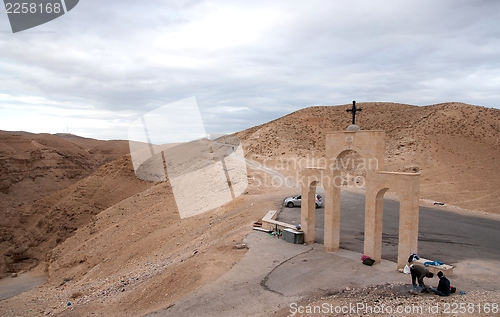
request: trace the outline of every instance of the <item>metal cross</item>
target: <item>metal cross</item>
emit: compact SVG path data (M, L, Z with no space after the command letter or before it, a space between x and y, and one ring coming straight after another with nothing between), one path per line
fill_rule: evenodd
M347 109L346 112L352 112L352 122L353 126L355 124L355 120L356 112L361 111L362 111L362 108L356 108L356 101L353 100L353 104L351 109Z

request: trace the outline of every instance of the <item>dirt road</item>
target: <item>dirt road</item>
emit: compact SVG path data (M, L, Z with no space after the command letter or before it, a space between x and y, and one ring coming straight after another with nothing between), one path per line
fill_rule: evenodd
M8 277L0 280L0 300L12 297L19 294L44 284L47 280L47 277L38 273L34 272L29 272L21 274L14 278Z

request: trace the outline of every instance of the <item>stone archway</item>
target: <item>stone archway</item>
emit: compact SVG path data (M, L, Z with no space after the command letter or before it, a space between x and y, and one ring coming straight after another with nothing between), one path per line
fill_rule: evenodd
M377 171L367 178L367 182L370 186L366 187L365 221L364 253L372 258L377 262L381 262L382 245L383 198L386 191L390 190L396 193L400 199L398 249L398 268L403 268L407 262L408 256L412 253L417 253L418 245L419 203L420 174L414 173L401 173L381 171Z
M340 245L340 193L341 187L338 182L341 178L341 170L339 167L339 158L344 151L354 151L358 153L365 162L367 176L373 170L377 170L384 167L384 163L385 141L384 142L385 131L343 131L326 135L326 156L328 164L326 173L327 177L323 182L323 186L325 189L325 195L324 216L325 220L324 237L324 247L326 252L333 252L338 250Z
M301 171L301 182L303 203L301 209L301 219L305 243L315 243L315 215L314 196L316 192L316 186L321 183L325 189L324 222L324 249L328 252L338 251L340 244L340 188L341 172L338 166L338 159L342 152L348 150L357 152L365 162L366 172L365 234L364 243L364 253L372 258L377 262L381 262L383 203L384 193L390 188L397 193L401 200L400 205L400 212L398 248L398 268L402 268L407 262L409 254L417 252L418 240L419 194L419 173L400 173L384 171L385 131L366 131L352 130L328 134L326 138L326 157L328 164L326 169L314 168L306 168Z

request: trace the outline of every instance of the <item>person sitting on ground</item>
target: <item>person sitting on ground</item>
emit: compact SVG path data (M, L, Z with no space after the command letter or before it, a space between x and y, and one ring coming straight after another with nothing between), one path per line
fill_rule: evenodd
M422 292L428 292L427 288L424 283L423 280L425 277L429 278L433 278L433 273L429 272L429 270L423 266L422 265L412 264L410 267L410 273L411 273L413 288L418 289ZM418 279L418 283L419 289L417 286L416 282Z
M439 276L439 281L437 289L431 287L431 291L433 291L436 295L443 296L449 296L449 295L451 291L450 285L450 281L444 275L440 270L437 274L438 278Z

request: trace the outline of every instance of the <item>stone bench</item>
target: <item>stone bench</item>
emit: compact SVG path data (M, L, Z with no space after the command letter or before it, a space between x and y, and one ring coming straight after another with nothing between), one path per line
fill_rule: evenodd
M443 265L436 266L432 265L426 266L427 269L435 275L440 271L446 276L453 276L453 272L454 266L446 264L441 264ZM425 266L424 263L427 262L432 262L431 260L420 258L419 260L415 260L410 263L413 264L418 264L424 266Z
M279 221L276 221L275 219L279 211L275 210L270 210L262 219L262 228L264 229L268 229L273 231L277 228L281 230L285 229L286 228L296 230L296 226Z

